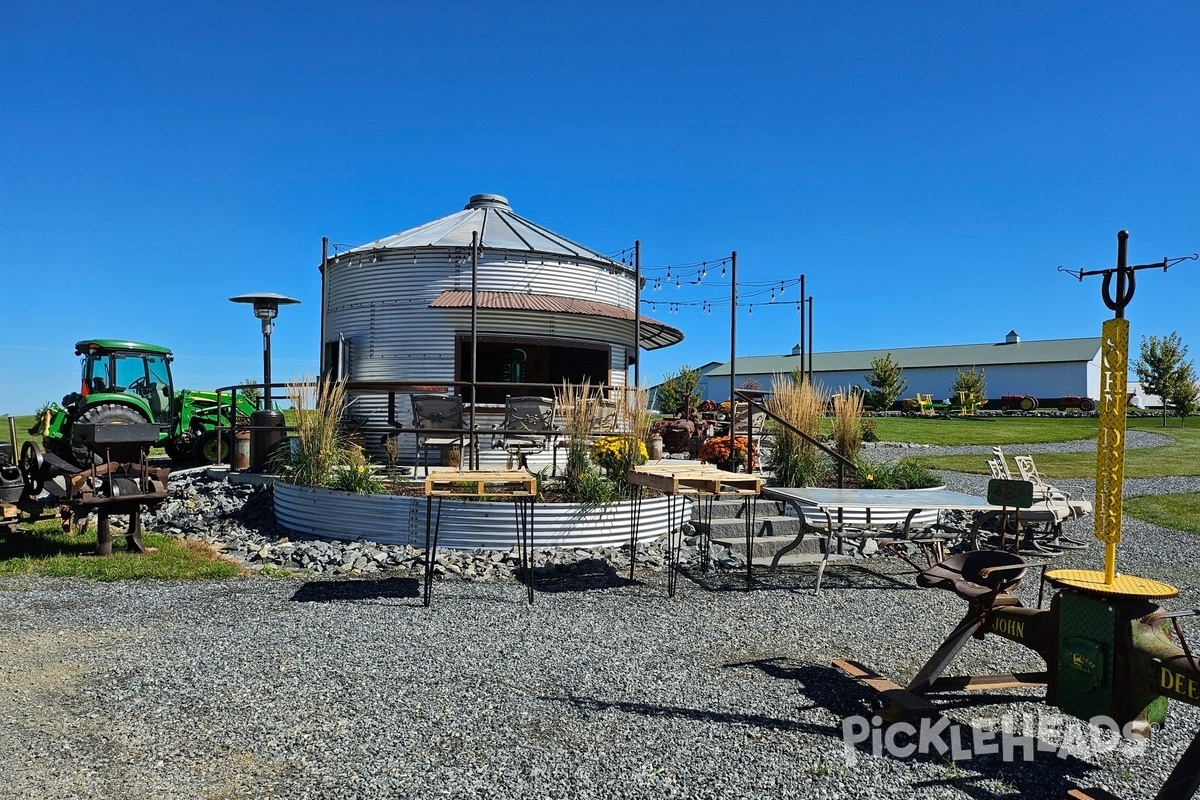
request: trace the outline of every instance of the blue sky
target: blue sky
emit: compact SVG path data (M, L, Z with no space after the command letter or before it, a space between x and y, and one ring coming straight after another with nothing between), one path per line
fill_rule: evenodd
M318 355L320 237L355 246L454 212L478 191L504 194L516 212L599 251L614 251L642 240L646 264L690 263L738 252L743 281L792 280L804 272L814 301L818 351L1000 341L1013 328L1026 340L1098 335L1105 310L1096 278L1081 283L1055 270L1113 266L1118 229L1130 229L1133 264L1200 251L1200 8L1196 2L980 3L370 3L44 3L16 0L0 7L3 107L0 137L0 267L6 323L0 341L0 413L27 413L74 388L79 372L71 345L92 335L139 339L173 347L177 385L206 389L261 375L261 331L249 311L226 298L251 291L280 291L304 302L282 312L273 341L277 379L315 372ZM1168 273L1142 272L1130 311L1133 339L1176 332L1200 355L1200 262L1185 262ZM650 312L686 331L684 344L645 355L643 384L679 366L729 358L728 309ZM763 306L738 318L739 356L787 352L799 338L794 306ZM658 302L726 296L728 287L715 284L646 294Z

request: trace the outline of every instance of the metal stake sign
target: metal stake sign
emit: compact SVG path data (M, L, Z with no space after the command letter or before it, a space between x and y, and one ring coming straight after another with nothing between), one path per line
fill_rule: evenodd
M1102 352L1099 430L1097 445L1096 490L1094 537L1105 544L1105 583L1110 585L1114 582L1116 573L1116 546L1121 537L1124 458L1124 446L1126 427L1126 398L1129 326L1127 319L1116 318L1104 321L1102 331Z
M1116 546L1121 536L1123 477L1125 455L1126 401L1129 336L1129 324L1124 312L1135 292L1135 271L1160 267L1165 272L1172 266L1184 260L1197 260L1198 255L1164 259L1159 263L1127 266L1128 232L1123 230L1117 233L1118 245L1116 268L1091 271L1058 269L1073 275L1081 281L1086 276L1103 275L1102 294L1105 305L1114 312L1114 318L1105 322L1102 331L1101 398L1097 458L1094 537L1106 545L1104 583L1110 586L1116 582ZM1111 292L1113 277L1117 280L1115 297Z

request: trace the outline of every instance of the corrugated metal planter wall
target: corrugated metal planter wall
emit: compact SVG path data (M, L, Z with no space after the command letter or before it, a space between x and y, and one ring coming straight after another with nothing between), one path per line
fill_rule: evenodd
M426 499L388 495L363 495L321 488L305 487L278 482L273 489L276 520L290 530L319 537L346 540L364 539L391 544L404 544L425 547ZM571 547L620 546L629 543L632 523L630 502L599 505L541 503L534 505L533 542L534 547ZM440 548L507 550L516 544L516 519L512 503L444 500L441 507ZM665 496L643 500L637 527L637 542L653 542L691 517L691 501L685 498Z

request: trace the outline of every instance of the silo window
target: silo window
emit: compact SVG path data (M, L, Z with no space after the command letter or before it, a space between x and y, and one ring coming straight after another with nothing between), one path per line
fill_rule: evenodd
M587 379L595 387L610 383L611 356L609 346L562 341L499 339L482 339L478 341L479 366L476 375L479 401L486 403L503 403L506 395L521 394L550 394L565 381L578 384ZM469 338L458 339L457 380L466 382L471 380L471 344Z

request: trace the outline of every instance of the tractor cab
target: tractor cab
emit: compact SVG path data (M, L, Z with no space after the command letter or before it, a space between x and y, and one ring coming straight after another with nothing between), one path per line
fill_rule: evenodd
M173 397L174 392L170 369L171 351L165 347L129 341L97 340L85 340L76 344L76 355L83 356L81 386L77 395L64 398L64 405L89 405L102 401L132 405L160 426L170 426L174 421Z

